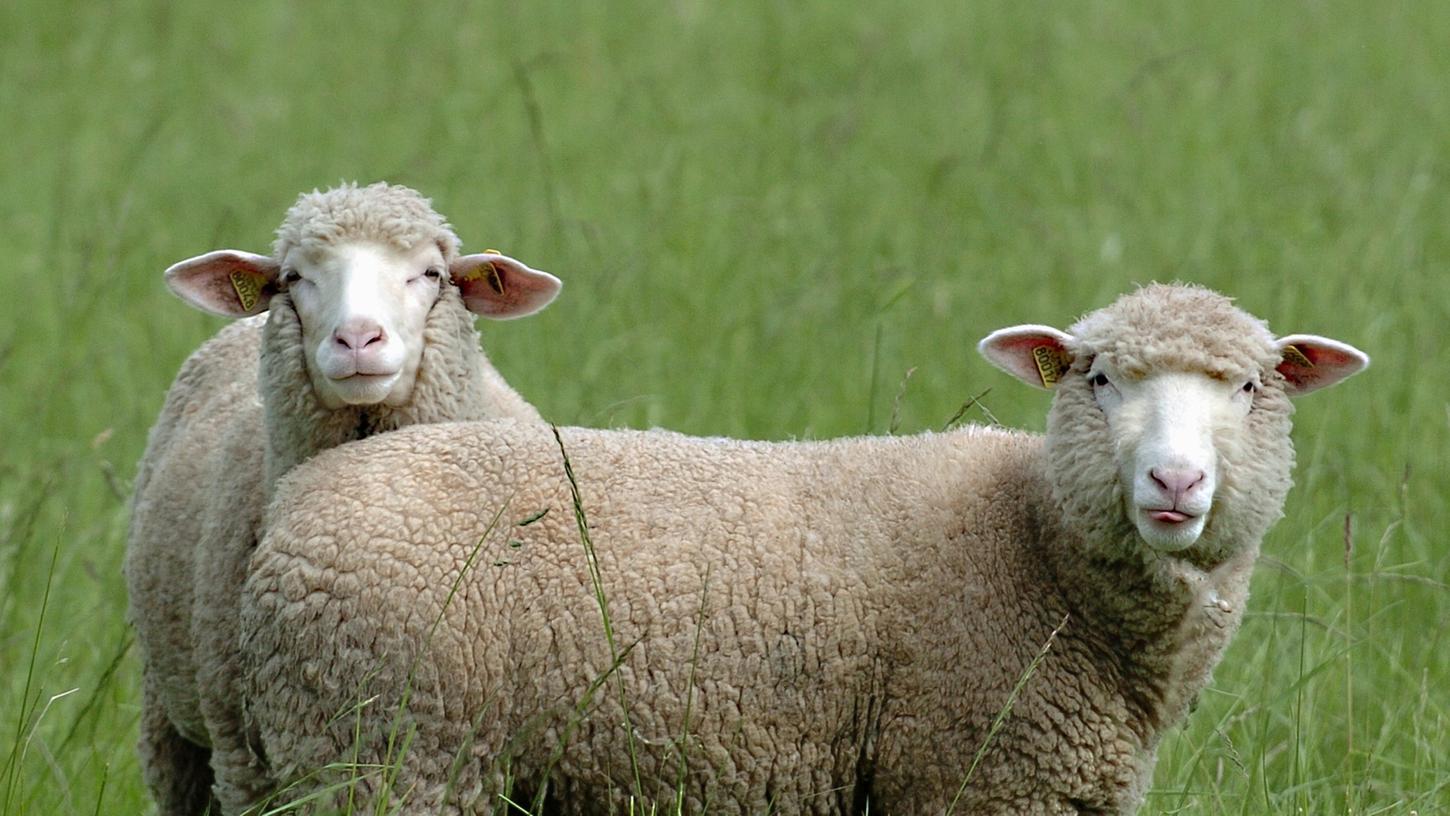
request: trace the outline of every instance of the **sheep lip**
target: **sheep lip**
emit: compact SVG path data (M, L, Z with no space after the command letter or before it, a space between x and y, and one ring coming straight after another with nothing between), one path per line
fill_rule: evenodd
M1145 508L1144 512L1154 521L1165 524L1176 525L1194 520L1197 516L1192 515L1173 509L1149 509Z
M391 378L396 377L399 372L395 371L389 372L375 372L355 371L344 376L328 377L335 382L351 384L366 384L385 380Z

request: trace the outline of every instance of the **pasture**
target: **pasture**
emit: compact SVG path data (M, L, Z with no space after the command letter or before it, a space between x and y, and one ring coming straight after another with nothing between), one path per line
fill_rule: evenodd
M494 246L566 281L560 300L536 318L482 326L487 352L512 384L554 422L775 439L936 430L956 418L1041 429L1049 400L988 367L973 347L992 328L1026 322L1065 325L1142 281L1186 279L1225 291L1279 332L1322 333L1358 345L1375 360L1367 374L1298 402L1296 487L1265 545L1246 622L1189 723L1166 738L1144 814L1450 812L1450 381L1439 366L1450 332L1450 6L1338 2L1174 4L921 2L893 8L823 2L511 3L94 3L11 0L0 6L0 659L0 814L142 813L150 805L134 757L140 676L121 574L130 484L149 426L182 359L222 324L171 297L160 280L167 264L218 247L263 251L295 193L347 179L403 182L430 195L473 252Z

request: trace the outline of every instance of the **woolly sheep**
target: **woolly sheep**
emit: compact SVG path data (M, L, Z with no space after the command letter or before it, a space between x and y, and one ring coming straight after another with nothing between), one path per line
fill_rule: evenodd
M565 813L623 812L630 795L697 813L938 813L991 814L1131 813L1141 800L1163 732L1183 720L1240 622L1261 537L1281 513L1293 462L1290 397L1338 382L1369 362L1351 346L1307 334L1275 339L1263 324L1208 289L1152 284L1081 320L1067 333L1036 325L999 330L979 345L986 358L1020 379L1055 391L1046 436L980 426L915 436L784 443L699 439L665 433L542 428L497 421L413 428L330 451L284 478L243 592L241 629L246 707L275 772L289 780L340 762L363 802L389 789L410 813L489 812L502 793L523 802L547 785L546 804ZM595 555L582 546L561 447L576 477ZM606 637L593 583L606 596L613 637Z
M271 257L224 249L175 264L164 273L170 288L193 306L228 317L250 317L225 327L183 364L150 437L138 471L125 571L144 666L140 753L145 778L164 815L239 810L265 783L259 760L244 740L236 697L236 605L247 558L259 537L259 523L277 476L323 449L389 429L417 423L496 417L542 422L539 413L505 383L480 350L471 312L494 318L520 317L544 307L560 289L558 279L494 252L459 256L459 241L442 217L414 190L380 183L365 187L350 185L300 196L279 228Z

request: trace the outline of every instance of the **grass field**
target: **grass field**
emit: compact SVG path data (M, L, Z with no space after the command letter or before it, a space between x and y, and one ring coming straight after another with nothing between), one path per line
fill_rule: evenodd
M553 421L779 439L938 428L975 395L1005 424L1041 429L1047 399L990 370L972 347L990 329L1022 321L1061 325L1141 281L1185 279L1227 291L1280 332L1319 332L1357 344L1376 359L1369 373L1299 403L1297 486L1266 544L1248 619L1190 723L1167 738L1145 813L1450 813L1450 388L1443 364L1450 314L1450 5L1230 0L1214 4L918 2L889 10L829 2L436 4L81 2L10 0L0 6L0 643L0 814L135 813L149 806L134 757L139 674L121 574L130 481L148 429L180 360L221 325L167 295L159 274L170 262L220 246L261 250L297 191L350 179L406 182L432 196L473 250L496 246L566 280L560 301L535 319L485 327L485 344L501 371Z

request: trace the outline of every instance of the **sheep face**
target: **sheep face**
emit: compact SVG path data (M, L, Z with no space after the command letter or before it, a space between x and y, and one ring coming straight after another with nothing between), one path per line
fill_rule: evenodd
M335 409L345 405L404 404L410 397L423 347L423 329L427 315L445 283L447 265L439 246L429 242L409 250L368 242L345 242L339 244L296 249L281 261L281 279L301 323L307 367L314 390L325 407Z
M311 384L323 406L334 410L350 405L401 405L409 401L423 352L425 323L445 286L456 286L468 311L497 320L532 315L553 300L561 286L557 278L493 251L458 257L458 239L423 197L410 189L381 183L364 187L352 185L302 195L287 214L271 257L237 250L216 250L171 266L164 275L172 290L194 306L217 315L237 317L267 312L276 293L285 291L301 325L305 362Z
M1126 377L1100 355L1086 371L1094 402L1104 417L1126 515L1147 545L1161 551L1180 551L1197 543L1209 518L1218 484L1219 448L1241 434L1258 382L1223 381L1197 372L1160 372L1141 378Z
M1066 333L1041 325L1016 326L992 333L978 347L989 361L1027 383L1055 391L1046 443L1052 494L1067 525L1105 547L1136 542L1159 554L1192 551L1200 561L1227 558L1235 542L1258 540L1279 515L1290 481L1293 453L1289 435L1292 407L1288 398L1333 384L1365 367L1369 358L1349 345L1308 334L1275 339L1262 322L1234 307L1228 299L1200 287L1152 285L1125 296L1111 306L1085 316Z

